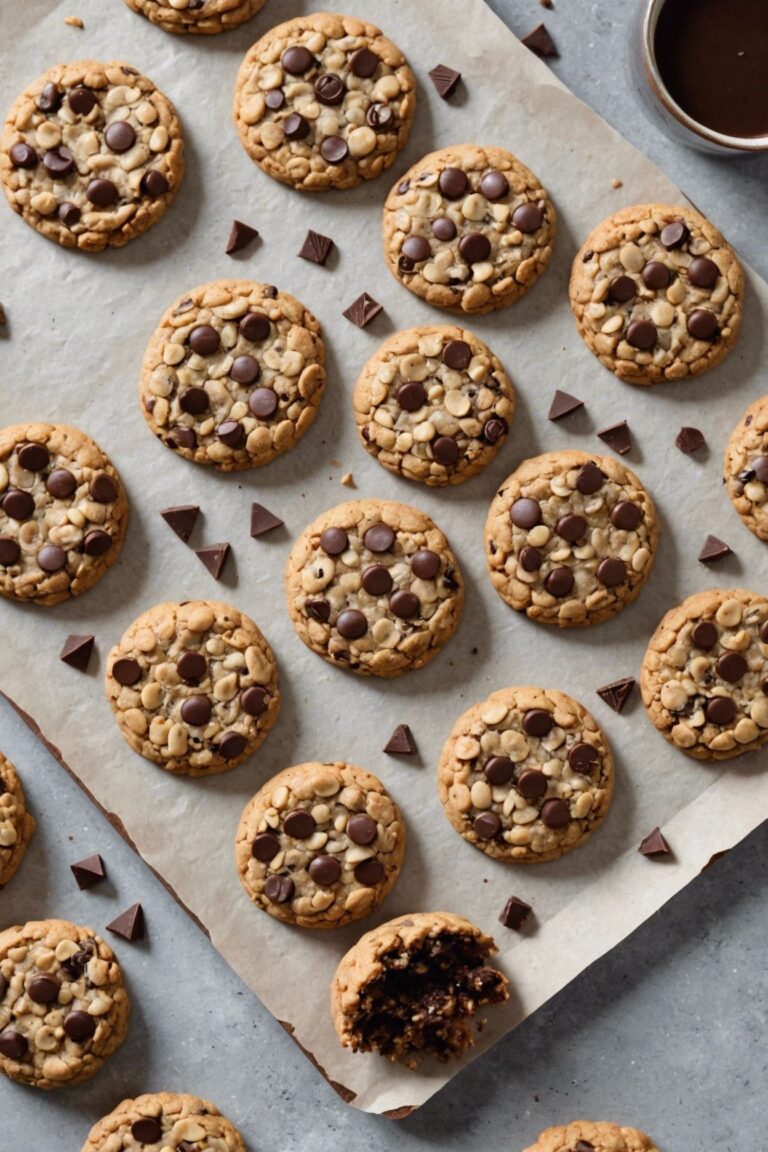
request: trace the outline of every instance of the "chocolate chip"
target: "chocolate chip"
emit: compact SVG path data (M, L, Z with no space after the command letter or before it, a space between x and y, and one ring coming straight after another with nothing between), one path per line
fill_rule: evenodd
M377 564L369 566L365 569L362 575L362 585L366 592L373 596L385 595L389 593L392 587L393 581L387 568L382 565Z
M626 331L626 340L633 347L639 350L649 350L654 346L657 340L657 330L655 326L651 321L645 320L637 320L631 322Z
M530 498L518 498L513 504L510 510L510 518L513 525L523 529L530 529L541 522L541 508L539 502Z
M695 309L687 319L687 329L689 334L698 340L707 341L714 339L719 333L719 328L717 318L711 311L704 309Z
M494 811L486 811L477 816L473 823L473 829L476 836L480 839L493 839L500 831L502 826L500 817Z
M556 390L553 397L548 414L548 419L555 422L571 414L575 411L584 406L584 402L573 396L561 390Z
M169 433L169 438L172 446L189 450L194 449L197 442L195 432L190 428L179 426L174 426Z
M68 103L71 110L79 115L86 116L92 111L96 104L97 100L93 91L84 87L76 87L68 94Z
M368 624L365 616L360 611L353 609L344 609L338 616L336 622L337 629L342 637L349 640L358 639L365 635L368 629Z
M314 80L314 95L321 104L329 106L339 105L343 102L346 90L343 80L337 74L328 72L320 75Z
M74 171L75 165L74 158L70 150L65 147L59 147L46 151L43 157L43 164L45 168L54 179L60 179L70 174Z
M266 93L265 98L265 103L268 108L273 111L279 110L285 104L285 96L281 89L274 89Z
M44 87L41 94L37 99L37 105L40 110L46 112L54 112L58 110L61 105L63 98L63 94L54 82L49 82Z
M0 1054L11 1060L18 1062L22 1060L26 1053L28 1048L28 1043L25 1037L17 1031L11 1028L7 1028L0 1033Z
M63 662L79 671L83 672L87 670L94 644L94 635L79 635L73 634L68 636L59 654L59 659Z
M662 246L668 250L679 248L686 242L689 236L689 231L686 225L681 220L677 220L670 223L663 228L659 237Z
M370 105L366 114L366 122L370 128L377 132L384 132L388 131L394 127L395 119L395 114L393 109L388 105L376 102Z
M604 473L594 462L590 461L581 468L576 483L577 490L584 495L592 495L599 491L603 484L606 478Z
M143 940L145 936L145 919L141 903L134 903L107 926L107 930L123 938L132 943Z
M208 356L216 352L220 346L220 336L216 329L207 323L193 328L188 337L188 342L193 352L201 356Z
M179 395L179 405L182 411L191 415L200 415L208 410L209 406L209 397L204 387L194 386L188 388Z
M85 537L83 543L83 549L86 555L93 557L99 557L104 555L108 552L112 545L112 538L106 531L99 529L95 529L88 532Z
M195 505L172 506L161 510L160 514L168 525L183 542L188 542L194 528L200 509Z
M585 517L575 514L567 514L559 519L555 528L555 532L562 538L571 543L575 543L585 535L587 528L587 521Z
M359 863L354 870L354 875L357 882L368 887L372 887L380 883L384 877L385 871L382 863L374 859L367 859Z
M402 248L403 255L415 264L427 260L431 254L431 249L427 240L421 236L411 235L406 238L403 243Z
M543 220L543 214L542 210L538 205L531 203L525 203L517 207L512 216L512 222L514 227L525 234L530 234L535 232L541 227Z
M212 711L212 704L208 696L194 695L185 699L182 703L180 713L183 721L193 727L203 727L209 722Z
M341 875L341 864L335 857L328 855L318 855L311 860L308 869L309 875L318 886L329 887L338 882Z
M134 144L136 140L136 133L132 126L125 120L118 120L110 124L107 128L105 134L105 140L109 148L116 153L123 153L128 151Z
M270 902L280 904L289 902L293 897L295 893L295 886L293 881L289 876L272 875L267 878L264 887L264 893L266 897Z
M141 1118L133 1122L131 1128L131 1132L134 1139L140 1143L149 1144L156 1144L161 1140L162 1134L162 1128L159 1122L153 1118Z
M621 455L628 453L632 446L631 434L627 421L625 420L597 432L597 436L616 452Z
M347 824L346 831L349 838L356 844L363 846L370 845L376 839L377 833L377 824L371 817L365 814L356 814L349 819Z
M670 851L668 844L658 827L655 827L649 834L644 837L639 846L638 851L645 856L652 856L668 854Z
M549 32L545 25L542 23L535 28L526 36L520 39L522 43L541 58L558 57L559 53Z
M447 436L441 436L432 442L432 450L435 461L442 466L446 468L454 467L458 463L460 455L460 451L457 443L453 437Z
M543 554L537 547L526 545L522 550L520 554L520 564L524 571L531 572L538 571L543 563Z
M286 49L281 56L281 65L284 71L292 75L301 75L307 71L313 64L314 58L311 52L305 47L301 45L295 45Z
M760 639L764 644L768 645L768 620L761 625L759 632Z
M505 927L519 931L528 920L532 912L532 906L512 895L506 903L504 908L499 916L499 922Z
M565 827L569 824L571 819L569 805L562 799L556 798L545 801L540 812L541 819L545 826L551 829L559 829Z
M377 523L368 528L365 533L363 539L363 543L368 550L374 553L381 553L390 551L395 543L395 534L391 527L383 523Z
M9 566L13 565L18 561L20 554L20 548L17 541L9 537L0 537L0 566Z
M455 238L456 234L456 227L453 221L447 217L438 217L432 223L432 227L433 235L441 241L448 242Z
M89 487L90 495L97 503L106 504L114 502L117 498L118 494L118 484L107 472L98 472L91 480Z
M592 745L582 741L572 745L568 752L568 759L569 765L573 771L583 774L589 774L597 764L599 760L599 755L596 748Z
M334 245L334 241L330 238L314 231L308 230L301 249L298 254L302 258L318 265L324 265Z
M630 531L634 530L643 521L643 512L640 506L632 501L624 500L613 506L610 512L610 518L613 525L621 530Z
M402 589L395 592L389 599L389 609L396 617L404 619L410 619L418 615L420 611L420 602L418 598L414 593L407 590Z
M420 579L429 580L434 579L438 572L440 567L440 558L435 552L427 549L423 549L415 553L411 559L411 568L414 575Z
M596 571L597 578L605 587L612 588L619 586L626 578L626 564L622 559L615 557L605 557L599 564Z
M140 184L140 189L143 194L156 198L162 195L168 191L170 186L168 181L164 174L157 170L150 170L143 175Z
M258 716L262 714L267 710L268 692L261 686L254 685L244 690L240 696L240 702L241 706L246 713L251 716Z
M251 507L250 522L250 534L252 538L257 538L279 527L283 527L284 521L278 517L261 504L257 503L252 503Z
M266 420L273 416L278 407L279 401L277 394L273 389L264 387L255 389L250 395L249 400L249 407L252 414L259 419Z
M459 371L465 370L470 364L472 357L472 350L470 346L466 341L455 339L449 341L443 349L442 356L443 362L450 368Z
M233 254L242 250L253 241L258 238L259 234L257 230L244 222L234 219L232 224L229 236L225 250L225 254Z
M483 770L488 783L494 786L502 786L510 781L514 773L514 765L511 759L505 756L492 756L485 764Z
M718 631L715 625L709 621L699 621L695 626L692 632L692 640L695 646L703 650L707 651L713 648L718 640Z
M383 306L370 296L367 292L363 292L342 314L358 328L364 328L383 311Z
M756 478L760 483L768 484L768 457L763 456L751 459L750 467Z
M116 660L113 664L111 670L112 677L122 686L131 686L137 683L142 677L142 670L140 664L133 658L124 657Z
M57 1000L62 982L55 975L39 974L31 979L26 988L27 993L32 1001L39 1004L50 1004Z
M461 73L445 65L438 65L430 70L428 74L439 96L444 99L449 98L455 91L461 79Z
M452 200L457 200L463 197L468 190L469 182L466 173L461 169L453 167L447 167L440 174L438 181L438 189L445 199Z
M176 664L177 672L184 681L189 684L196 684L205 676L207 669L207 662L203 654L190 650L186 650L180 656Z
M688 270L689 278L690 282L696 287L703 288L709 288L713 287L719 277L720 271L716 263L710 259L705 257L695 257L691 263Z
M596 1152L595 1146L587 1141L581 1140L577 1142L574 1152Z
M721 696L711 698L708 702L705 709L707 720L711 723L720 726L730 725L734 721L736 714L736 705L732 698Z
M59 571L65 567L67 560L66 554L63 549L55 545L46 545L37 553L37 563L42 570L49 573Z
M570 593L574 585L574 579L573 572L568 567L559 567L552 570L547 576L544 581L544 586L547 592L555 598L563 598Z
M466 262L470 264L480 263L487 260L491 252L491 243L489 239L484 233L470 232L462 236L459 242L459 253Z
M416 755L417 749L414 737L408 725L398 725L394 730L383 750L386 754L409 755Z
M501 417L491 417L485 424L483 428L483 437L487 443L494 445L509 432L509 427L506 420Z
M596 690L599 697L615 712L621 713L635 686L635 679L629 677L615 681Z
M303 809L295 809L288 812L284 818L283 823L283 827L286 834L296 839L304 840L310 837L316 829L316 822L311 813Z
M300 140L305 138L309 135L310 129L309 123L304 117L297 113L290 113L283 122L283 126L285 137L289 140Z
M272 860L280 852L280 843L277 837L271 832L264 832L256 835L252 843L251 850L252 856L261 862L266 863Z
M713 535L707 535L705 542L698 556L698 561L706 565L720 561L732 553L732 549L724 542Z
M523 722L523 728L526 734L535 737L542 738L550 732L554 723L551 713L543 709L530 709L524 713Z
M265 314L257 312L249 312L241 321L239 327L240 334L245 339L253 343L261 342L269 336L270 332L270 323L269 319Z
M321 534L319 544L323 551L330 556L336 556L341 554L348 548L349 542L348 535L343 529L336 527L330 527L323 530Z
M327 137L321 142L320 149L321 155L329 164L334 165L342 163L347 157L349 153L348 145L344 139L337 135L332 135Z
M48 476L46 480L46 488L50 495L57 499L66 499L72 495L77 487L77 482L74 475L67 469L63 468L56 468Z
M10 158L14 167L24 169L32 169L36 167L38 163L38 156L34 149L29 145L20 141L10 148Z
M426 403L427 397L426 391L421 383L415 381L411 381L400 385L396 393L396 399L399 406L406 411L411 412L417 411Z
M217 436L220 441L227 446L233 449L239 448L245 440L246 434L244 426L238 421L229 420L223 422L217 426L216 431Z
M533 769L527 769L520 774L516 781L516 785L517 789L524 798L530 800L534 800L539 799L546 794L548 786L548 781L543 772Z
M634 299L637 292L637 288L634 280L625 274L616 278L610 283L609 290L609 295L612 300L618 303L626 303Z
M195 553L214 579L218 580L220 577L230 551L230 543L223 542L196 549Z
M238 732L232 731L227 731L221 736L218 743L218 753L226 760L237 759L245 750L247 743L245 736Z
M369 78L373 76L379 64L379 58L371 49L364 47L355 52L350 61L350 67L354 75L360 78Z
M95 1035L96 1027L96 1019L85 1011L76 1009L69 1012L63 1023L63 1029L68 1038L76 1043L84 1043Z
M669 286L672 276L671 272L666 265L658 261L649 261L643 268L641 273L645 286L652 291L662 290Z
M739 652L732 651L724 654L717 660L717 672L720 677L730 683L735 683L742 679L747 672L749 668L747 661Z
M86 195L89 201L96 207L107 207L113 205L118 199L119 194L116 186L111 180L103 178L97 178L90 181L86 189Z

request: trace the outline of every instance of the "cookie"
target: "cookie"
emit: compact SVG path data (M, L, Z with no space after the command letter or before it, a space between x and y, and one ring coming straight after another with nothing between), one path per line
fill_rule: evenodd
M0 933L0 1071L14 1080L45 1089L77 1084L90 1078L126 1038L130 1004L117 960L108 945L90 929L63 920L49 919L10 927Z
M123 0L131 10L146 17L153 23L171 33L217 34L236 27L254 15L263 7L265 0Z
M601 823L611 805L614 777L613 758L607 739L589 712L575 700L560 691L531 687L515 687L496 691L486 700L470 708L460 716L444 746L438 766L439 795L449 821L465 840L495 859L513 863L534 863L553 860L584 843Z
M385 204L383 222L385 257L396 280L429 303L456 313L483 314L513 304L529 290L549 263L556 230L555 209L537 177L512 154L497 147L482 147L468 144L449 147L428 155L406 172L390 193Z
M445 912L418 912L389 921L366 933L343 957L334 976L331 992L332 1018L341 1043L355 1052L375 1052L414 1069L423 1057L434 1057L442 1063L461 1055L474 1045L473 1026L481 1027L476 1013L509 998L507 977L489 963L497 949L493 940L461 916Z
M250 48L237 74L233 114L240 140L248 155L275 179L305 191L321 191L331 188L346 189L377 176L392 164L407 141L415 111L415 79L400 50L373 25L354 18L327 13L305 14L275 27Z
M353 403L358 431L364 447L386 468L402 476L434 486L463 483L491 462L507 436L515 408L515 394L510 380L493 352L477 336L456 326L424 326L397 333L384 342L364 368L354 390Z
M768 740L768 598L744 589L713 589L694 594L666 614L651 639L643 661L640 682L643 700L651 721L671 743L697 759L726 760L763 746Z
M618 460L571 449L543 454L522 462L502 484L492 502L485 527L486 556L493 586L506 603L534 620L563 627L592 625L612 618L637 597L653 565L658 541L658 524L654 503L636 475Z
M156 1146L159 1152L246 1152L242 1138L231 1122L210 1102L188 1094L159 1092L124 1100L110 1113L97 1122L91 1130L81 1152L131 1152Z
M119 556L127 526L128 505L124 487L112 463L92 439L74 427L42 423L16 424L0 430L0 594L12 599L51 605L85 592L95 584Z
M760 539L768 541L768 396L764 396L753 403L746 411L733 431L727 444L724 460L724 478L730 498L738 514L747 527Z
M427 515L404 504L379 499L344 502L317 518L296 540L287 563L285 578L289 612L297 633L304 644L332 664L365 675L391 677L425 666L451 638L460 620L464 593L463 580L446 538Z
M161 218L175 197L184 174L184 149L180 124L174 107L152 82L127 64L84 61L51 67L17 98L10 111L0 145L0 179L11 207L40 233L66 247L95 252L110 246L121 246L146 231Z
M25 796L21 782L12 764L0 752L0 889L12 879L19 866L36 827L35 821L27 809Z
M208 776L236 767L260 745L278 717L280 702L277 668L271 648L254 621L236 609L218 601L198 600L156 605L137 618L109 654L105 681L106 693L123 736L134 751L171 772L194 776Z
M306 928L337 928L363 917L379 905L397 880L405 849L405 829L400 812L379 780L368 772L344 762L302 764L285 769L270 779L246 805L236 835L236 864L242 884L253 902L278 920Z
M601 362L623 380L644 385L696 376L723 360L733 346L740 330L745 279L738 259L717 228L691 207L646 204L623 209L603 221L588 237L574 260L570 280L570 301L581 337Z
M152 432L168 447L187 459L227 471L263 466L294 445L313 422L325 385L325 352L318 321L297 299L270 286L239 280L222 280L198 286L175 301L164 315L145 352L141 369L140 396L143 414Z
M648 1135L634 1128L624 1127L611 1122L578 1120L566 1126L551 1127L540 1133L535 1143L523 1152L660 1152Z

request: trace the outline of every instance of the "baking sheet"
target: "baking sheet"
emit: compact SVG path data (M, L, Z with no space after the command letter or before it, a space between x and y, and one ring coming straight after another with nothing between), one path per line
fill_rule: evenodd
M446 908L469 916L496 937L513 988L509 1006L492 1013L472 1055L478 1055L634 929L699 872L714 853L734 845L768 813L768 775L755 755L728 766L695 763L668 746L646 720L637 694L619 717L594 696L595 687L623 675L637 675L647 639L665 609L699 588L733 584L760 588L765 552L737 519L720 484L720 457L731 425L765 387L759 368L768 286L751 274L741 342L726 363L696 382L646 391L623 385L594 360L577 336L565 293L570 262L585 233L606 214L629 203L681 197L665 176L563 88L479 0L354 2L354 14L378 22L405 51L420 80L418 119L408 147L389 176L345 195L300 196L267 179L241 151L230 119L234 73L248 45L274 22L324 5L270 0L258 17L232 34L213 38L169 37L132 14L119 0L2 4L0 20L6 51L0 86L3 109L29 80L64 58L125 59L154 79L179 107L188 145L188 175L176 204L161 224L125 249L93 256L59 250L0 206L0 295L10 322L1 344L4 423L41 418L78 424L109 452L127 484L133 510L120 563L84 598L47 610L0 602L0 687L58 751L63 761L208 933L213 943L351 1105L399 1117L422 1103L462 1067L425 1067L416 1073L340 1049L328 1013L328 985L340 955L372 924L413 909ZM380 206L396 176L428 150L459 141L494 143L511 149L536 171L556 202L560 226L552 266L526 299L500 314L470 322L499 355L517 386L518 409L511 436L488 472L459 488L439 492L400 480L378 467L357 442L349 398L357 373L380 340L397 328L446 320L398 286L385 269L380 240ZM137 404L137 379L143 348L168 302L198 282L236 275L270 282L300 297L324 323L330 380L317 422L296 449L259 472L222 477L177 459L149 435ZM483 564L482 527L493 490L522 457L565 446L605 452L594 431L626 418L635 442L627 461L651 489L661 516L662 537L656 567L639 601L616 619L593 629L559 634L514 614L494 595ZM293 538L322 510L356 495L408 501L426 510L451 538L468 584L461 629L441 656L422 671L392 682L362 680L330 667L300 645L284 609L281 573ZM458 713L500 686L534 682L563 689L588 705L610 736L617 759L617 793L607 822L583 849L540 868L514 868L488 860L458 838L442 815L434 776L440 749ZM229 600L259 622L281 662L282 717L262 748L242 768L207 781L176 779L132 754L119 735L101 687L106 654L133 617L157 601L209 596ZM375 916L339 932L311 934L287 928L251 907L234 873L233 838L242 806L270 774L301 760L345 758L378 773L405 811L410 841L401 880ZM189 501L204 509L191 544L230 540L234 554L219 584L163 523L158 509ZM69 632L95 632L98 650L85 677L57 661ZM295 257L308 227L334 237L339 254L322 269ZM385 313L363 332L340 315L363 289L385 304ZM450 104L438 99L426 75L437 62L462 70L466 84ZM495 920L512 893L532 903L536 914L523 935L505 930ZM413 760L387 757L380 750L398 723L412 726L421 755ZM223 254L233 216L258 227L262 240L234 259ZM674 859L656 863L638 856L635 845L657 823L674 846ZM249 538L249 508L256 499L283 518L287 527L255 541ZM556 386L585 399L586 410L555 426L545 416ZM684 457L671 444L681 423L700 426L710 445L703 458ZM736 554L709 571L695 560L707 531L727 539ZM84 19L84 32L63 25L73 11ZM355 491L339 485L344 472L354 473Z

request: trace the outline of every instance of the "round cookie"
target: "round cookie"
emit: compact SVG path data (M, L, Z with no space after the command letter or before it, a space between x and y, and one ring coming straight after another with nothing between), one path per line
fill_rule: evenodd
M63 920L49 919L10 927L0 933L0 1071L14 1080L45 1089L77 1084L90 1078L126 1038L130 1004L117 960L108 945L90 929Z
M434 486L463 483L492 461L507 435L515 411L515 394L511 383L499 360L479 338L458 326L426 326L398 332L385 341L363 369L352 395L358 433L366 450L391 472Z
M0 430L0 594L12 599L51 605L89 590L118 558L127 526L128 505L124 487L112 463L93 440L74 427L42 423L16 424Z
M492 583L504 602L534 620L563 627L586 626L610 619L637 597L653 565L658 539L658 524L654 503L636 475L618 460L566 449L525 460L504 482L493 499L485 526L485 550Z
M768 598L744 589L714 589L693 594L665 615L651 639L643 661L640 681L643 701L652 722L668 741L697 759L723 761L762 747L768 740Z
M236 27L254 15L263 7L265 0L123 0L131 10L146 17L153 23L171 33L217 34Z
M318 321L299 301L271 286L237 280L222 280L198 286L174 302L164 315L147 348L142 363L140 393L143 414L152 432L168 447L187 459L228 471L262 466L293 446L313 422L325 385L325 351Z
M719 231L703 216L691 207L645 204L623 209L602 222L588 237L574 260L570 280L570 301L581 337L601 362L624 381L646 385L698 375L724 359L738 337L743 309L744 276L738 259Z
M289 615L302 642L330 663L360 674L392 677L427 664L451 638L460 620L464 593L463 579L445 536L425 513L403 504L373 499L345 502L321 515L298 537L289 556L285 576Z
M579 1120L565 1126L551 1127L540 1133L535 1143L523 1152L660 1152L648 1135L637 1129L618 1125L612 1122Z
M69 248L76 247L93 252L127 243L158 221L173 202L184 174L184 154L180 123L173 105L149 80L127 64L83 61L52 67L25 90L12 105L0 144L0 179L11 207L41 234Z
M512 154L500 148L458 144L429 154L407 171L391 191L385 203L383 223L385 257L395 278L428 303L457 313L476 314L489 312L514 303L530 289L549 262L556 231L555 209L537 177Z
M21 782L12 764L0 752L0 889L11 880L19 866L36 827L35 821L27 809L25 797Z
M193 776L209 776L236 767L260 745L278 717L280 702L277 667L271 648L254 621L236 609L219 601L199 600L155 605L136 619L109 654L105 682L106 693L123 736L134 751L171 772Z
M278 920L305 928L338 928L368 914L381 903L398 878L405 850L405 829L400 812L380 781L372 774L345 762L305 763L285 769L268 781L246 805L236 835L236 864L241 881L252 902Z
M392 164L408 138L415 111L415 79L401 52L376 26L351 17L325 13L302 15L275 27L250 48L237 74L234 104L235 125L246 153L270 176L303 191L322 191L329 188L346 189L377 176Z
M768 541L768 395L754 402L746 411L729 438L724 457L724 478L730 498L738 514L747 527L760 539Z
M228 1152L246 1152L242 1138L232 1123L210 1102L189 1094L159 1092L124 1100L110 1113L97 1122L91 1130L81 1152L135 1152L140 1149L157 1147L158 1152Z
M611 803L614 778L613 758L607 739L589 712L574 699L556 690L531 687L515 687L496 691L486 700L468 709L456 722L444 746L438 766L439 795L449 821L465 840L495 859L513 863L536 863L555 859L586 841L603 820Z

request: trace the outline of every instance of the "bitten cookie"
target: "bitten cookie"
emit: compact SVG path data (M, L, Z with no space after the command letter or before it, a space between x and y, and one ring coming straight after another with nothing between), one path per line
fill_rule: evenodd
M277 919L306 928L336 928L367 915L383 900L397 879L405 851L405 827L398 809L376 776L344 762L302 764L285 769L266 783L245 807L236 835L236 862L242 884L254 903Z
M236 609L218 601L197 601L158 604L137 618L109 654L105 681L106 693L123 736L134 751L171 772L195 776L209 776L237 766L260 745L278 717L280 705L277 668L271 648L255 623Z
M12 879L19 866L36 827L35 821L27 809L25 796L21 782L12 764L0 752L0 889Z
M31 422L0 429L0 593L12 599L50 605L81 594L93 586L118 558L127 526L128 505L124 487L112 463L93 440L74 427Z
M266 0L124 0L128 7L147 18L153 23L171 33L217 34L236 27L258 12Z
M635 474L614 458L594 456L575 449L543 454L525 461L503 482L490 507L485 530L486 556L493 586L506 603L534 620L564 627L591 625L612 618L637 597L652 567L658 542L658 525L654 502Z
M125 63L85 61L51 67L16 99L8 116L0 146L0 179L11 207L41 234L63 245L95 252L110 246L122 246L157 222L174 200L184 173L183 138L175 108L150 80Z
M269 285L237 280L220 280L194 288L171 305L151 339L143 359L140 386L142 410L150 429L161 442L189 460L227 471L263 466L294 445L313 422L325 385L325 351L318 321L299 301Z
M671 743L697 759L725 760L759 748L768 741L768 598L745 589L715 589L694 594L665 615L650 641L641 669L642 698L652 722Z
M135 1152L140 1149L157 1147L160 1152L246 1152L242 1138L231 1122L210 1102L188 1094L160 1092L125 1100L92 1128L81 1152Z
M507 435L515 411L515 394L511 383L499 360L479 338L457 326L428 326L401 331L386 340L364 368L354 390L353 403L358 431L365 449L393 473L434 486L462 483L483 469L493 459Z
M732 502L738 514L747 527L762 540L768 540L768 395L754 402L746 411L733 431L727 444L724 460L724 479Z
M12 1079L43 1089L77 1084L90 1078L122 1043L127 1033L130 1004L119 966L109 946L91 930L56 918L10 927L0 933L0 1071Z
M489 963L497 949L494 941L463 917L447 912L419 912L391 920L365 934L341 959L331 987L331 1007L334 1024L341 1043L355 1052L375 1052L414 1069L423 1057L433 1056L443 1063L462 1054L474 1045L473 1028L478 1011L509 999L507 977Z
M613 757L605 736L587 709L566 694L550 689L515 687L494 692L488 699L470 708L458 719L442 751L438 767L439 794L448 819L463 838L493 858L515 863L534 863L555 859L586 841L604 819L612 799L614 775Z
M426 514L401 503L377 500L344 502L317 518L298 538L289 557L285 575L289 614L301 641L329 662L360 674L391 677L426 665L452 637L460 618L465 588L457 563L444 535Z
M578 1120L568 1125L548 1128L539 1135L535 1143L523 1152L660 1152L648 1135L634 1128L625 1127L609 1122Z
M271 176L304 191L322 191L330 188L345 189L377 176L392 164L407 140L415 112L415 79L400 50L373 25L351 17L327 13L306 14L274 27L248 51L237 75L234 105L235 124L245 151Z
M556 230L555 209L537 177L512 154L496 147L482 147L468 144L449 147L428 155L407 171L390 193L385 204L383 222L385 257L395 278L416 295L431 304L457 313L482 314L512 304L528 291L549 263Z
M590 234L574 260L570 281L570 300L581 337L600 361L624 381L645 385L697 375L721 361L731 349L740 331L745 281L739 261L718 230L706 218L690 207L646 204L627 208L606 219Z

